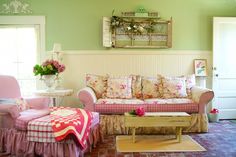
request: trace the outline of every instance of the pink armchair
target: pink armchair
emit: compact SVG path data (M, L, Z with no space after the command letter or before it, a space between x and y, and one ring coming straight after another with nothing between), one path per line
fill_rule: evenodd
M17 98L22 98L19 85L16 79L12 76L0 75L0 101L1 99L0 103L0 127L3 128L11 128L15 126L15 121L18 117L26 115L25 111L21 112L19 110L16 105L15 105L13 100ZM30 109L28 110L45 110L45 114L48 110L48 106L50 102L50 99L46 97L31 97L29 98L24 98L24 99L27 103ZM26 112L29 113L29 111ZM31 112L34 113L36 112Z
M21 98L20 89L17 80L13 77L0 75L0 157L3 153L5 155L22 157L31 156L41 156L54 157L52 156L63 157L67 156L74 157L80 157L94 145L99 141L100 134L99 131L99 113L93 113L93 120L91 124L91 128L87 142L89 148L85 149L81 148L77 141L70 137L62 142L53 142L53 133L52 128L49 117L50 111L48 105L51 99L44 97L23 98L27 101L30 108L21 112L18 107L14 102L16 98ZM31 122L38 119L40 119L39 121L44 124L43 127L34 123L36 128L30 135L28 128ZM38 133L37 135L32 133ZM46 131L44 130L46 127Z

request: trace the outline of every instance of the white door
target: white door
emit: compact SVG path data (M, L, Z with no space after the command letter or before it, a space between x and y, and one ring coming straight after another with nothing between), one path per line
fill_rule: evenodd
M213 22L213 89L215 93L215 98L212 104L214 108L218 108L220 113L220 119L236 119L236 17L214 17Z

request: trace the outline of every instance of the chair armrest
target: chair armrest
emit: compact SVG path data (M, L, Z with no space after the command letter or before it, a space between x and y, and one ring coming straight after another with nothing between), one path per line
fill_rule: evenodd
M93 88L87 87L84 88L78 91L77 95L79 99L82 103L84 105L84 109L86 109L90 111L95 111L95 107L94 106L97 101L97 98L93 90L91 89Z
M3 114L5 113L10 114L13 119L15 119L20 116L20 111L17 106L16 104L0 104L0 113Z
M193 101L198 103L199 105L199 111L200 115L202 113L206 113L206 107L208 103L212 100L214 96L214 92L213 91L209 89L196 86L195 86L191 88L192 96Z
M29 105L31 109L45 109L49 107L50 99L51 98L45 97L27 97L29 98L24 98Z

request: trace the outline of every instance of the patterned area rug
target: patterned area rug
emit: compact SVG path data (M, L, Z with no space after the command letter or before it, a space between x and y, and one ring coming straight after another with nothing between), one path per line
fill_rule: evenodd
M189 152L202 151L206 151L204 148L189 136L187 135L183 135L180 143L175 137L175 135L136 135L135 139L135 143L133 143L132 138L132 136L122 135L119 136L116 136L116 147L117 152Z
M93 149L91 153L85 155L85 157L236 157L236 123L230 122L232 121L228 121L224 120L226 121L221 121L217 123L210 123L209 126L209 132L207 133L195 134L189 134L191 137L207 150L208 151L202 152L148 152L143 152L127 153L117 152L116 149L115 140L116 136L108 136L106 137L104 142L97 145L97 147Z

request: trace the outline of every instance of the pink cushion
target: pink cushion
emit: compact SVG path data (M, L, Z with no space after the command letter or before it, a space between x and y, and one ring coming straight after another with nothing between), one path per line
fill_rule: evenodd
M178 112L197 113L198 111L198 103L193 102L191 99L186 98L182 98L176 99L178 98L170 99L164 99L158 98L156 99L145 99L144 101L137 99L99 99L95 105L95 111L100 113L107 114L123 114L124 112L128 112L138 107L142 107L148 112Z
M144 104L96 104L95 107L95 111L100 113L111 114L111 113L114 114L114 113L117 114L123 114L124 112L128 112L135 109L139 107L143 107L146 111L146 105Z
M147 111L150 112L181 112L194 113L198 113L198 103L193 102L191 99L181 98L183 99L150 99L144 100L146 103L147 107Z
M97 99L99 100L95 103L98 104L112 104L110 105L117 104L142 104L145 102L139 99L110 99L106 98L108 99Z
M50 111L46 109L44 110L28 109L30 110L26 110L20 113L20 115L16 120L15 125L16 129L21 130L27 130L27 128L28 122L34 119L47 115L51 112Z

